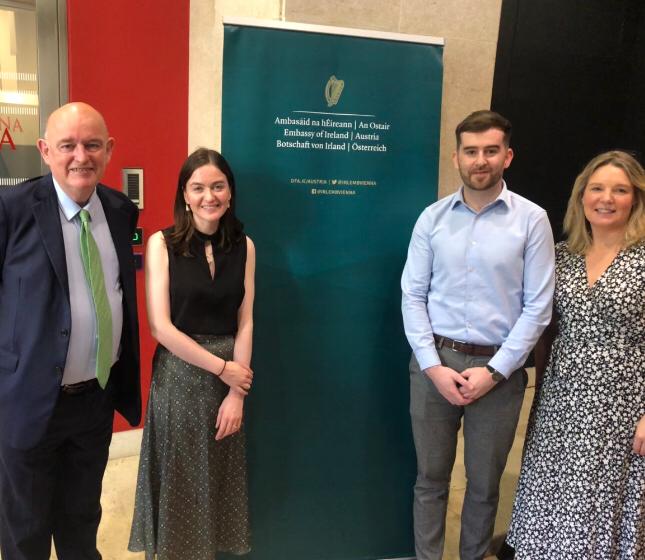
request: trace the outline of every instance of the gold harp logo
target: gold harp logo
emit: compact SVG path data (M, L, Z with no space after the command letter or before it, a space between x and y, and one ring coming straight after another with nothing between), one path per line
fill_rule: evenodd
M333 74L326 83L325 90L325 98L329 108L337 104L339 100L343 90L344 86L344 80L338 80Z

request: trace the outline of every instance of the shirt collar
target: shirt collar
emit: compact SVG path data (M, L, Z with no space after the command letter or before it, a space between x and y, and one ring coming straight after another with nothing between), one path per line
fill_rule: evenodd
M53 182L59 203L60 208L68 221L72 221L83 208L89 211L91 216L93 207L97 199L96 188L93 192L86 205L82 207L67 195L52 175Z
M484 210L500 203L504 204L508 209L510 206L510 193L504 180L502 180L502 189L497 198L482 209ZM458 205L463 205L467 206L464 199L463 193L464 189L463 184L458 191L453 195L453 199L450 205L450 210L454 209Z

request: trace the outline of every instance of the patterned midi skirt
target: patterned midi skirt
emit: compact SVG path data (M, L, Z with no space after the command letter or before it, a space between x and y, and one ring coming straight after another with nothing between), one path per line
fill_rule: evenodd
M153 374L142 443L133 522L128 549L136 552L145 551L147 560L173 560L213 560L217 552L243 554L251 550L248 519L245 441L243 429L219 441L215 441L217 410L230 389L218 377L183 361L159 344L153 360ZM230 336L193 335L194 339L212 353L226 360L232 360L234 339Z

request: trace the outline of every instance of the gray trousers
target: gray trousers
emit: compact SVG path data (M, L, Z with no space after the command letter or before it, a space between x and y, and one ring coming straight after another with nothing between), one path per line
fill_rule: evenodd
M463 418L464 428L464 459L467 483L461 517L460 560L479 560L483 558L492 538L499 497L499 485L514 438L527 381L526 370L516 370L507 381L500 382L482 398L465 407L452 405L439 393L430 379L420 369L414 354L410 362L411 403L410 409L418 472L414 490L414 529L417 560L441 560L444 546L445 522L451 474L455 458L458 432ZM438 351L442 364L460 372L470 367L484 366L490 358L470 356L443 347Z

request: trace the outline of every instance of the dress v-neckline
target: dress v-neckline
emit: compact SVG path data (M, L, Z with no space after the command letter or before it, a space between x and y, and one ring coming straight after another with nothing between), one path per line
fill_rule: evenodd
M619 256L623 253L623 249L620 249L607 266L596 279L593 283L590 283L589 278L586 255L582 255L582 260L584 280L586 288L590 291L594 289L598 284L604 278L608 271L614 264L618 260Z

